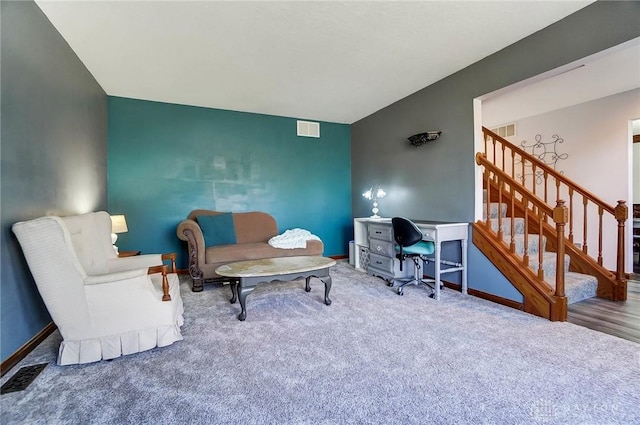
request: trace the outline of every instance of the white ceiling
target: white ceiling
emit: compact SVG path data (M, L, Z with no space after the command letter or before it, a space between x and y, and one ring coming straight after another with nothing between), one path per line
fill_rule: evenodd
M590 4L593 0L555 1L135 1L57 1L35 0L108 95L343 123L352 123L473 63L537 31Z
M499 90L482 97L482 119L483 125L494 127L520 119L552 111L635 89L640 88L640 37L566 65Z

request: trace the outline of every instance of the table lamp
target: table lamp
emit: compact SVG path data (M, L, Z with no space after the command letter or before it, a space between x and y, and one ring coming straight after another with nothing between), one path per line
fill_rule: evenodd
M386 196L386 192L382 188L378 187L372 187L362 194L366 199L373 200L373 206L372 210L373 214L370 218L381 218L378 214L379 211L378 206L377 199Z
M118 248L115 244L117 240L117 233L123 233L128 232L128 229L125 217L124 215L111 215L112 226L111 241L112 239L113 248L116 254L119 254Z

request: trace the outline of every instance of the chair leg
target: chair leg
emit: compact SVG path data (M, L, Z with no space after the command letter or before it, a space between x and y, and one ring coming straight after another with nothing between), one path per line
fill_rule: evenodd
M422 268L422 262L427 260L421 257L417 256L412 258L415 266L414 271L414 277L410 280L401 283L397 288L397 295L403 295L403 288L408 285L418 285L423 284L431 289L431 294L429 295L431 298L435 298L435 288L429 283L433 283L436 281L433 279L424 279L421 272ZM395 280L392 280L389 286L394 287ZM441 285L441 289L444 287Z

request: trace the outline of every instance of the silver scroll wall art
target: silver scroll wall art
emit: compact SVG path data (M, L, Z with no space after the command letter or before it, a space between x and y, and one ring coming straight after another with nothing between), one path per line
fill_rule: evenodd
M521 148L545 164L552 167L562 175L564 171L558 171L557 166L559 161L567 159L569 155L566 153L558 153L558 146L564 142L563 138L556 134L553 134L551 141L543 142L541 134L536 134L534 143L527 145L527 140L523 140L520 144ZM525 163L525 167L529 168L532 171L517 175L518 178L525 178L528 176L534 176L536 184L538 185L542 184L544 176L544 170L536 169L534 174L531 162L530 164ZM522 160L517 160L517 163L522 163Z

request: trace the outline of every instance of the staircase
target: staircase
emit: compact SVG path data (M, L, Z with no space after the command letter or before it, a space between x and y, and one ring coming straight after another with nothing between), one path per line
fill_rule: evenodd
M525 311L556 321L565 321L567 317L567 305L595 296L622 301L626 299L626 281L624 273L624 228L628 212L625 203L621 200L616 207L608 205L563 175L557 172L533 156L484 127L485 151L476 155L476 163L483 168L483 182L485 193L483 220L473 224L473 242L508 279L523 296ZM604 228L617 229L617 241L607 244L607 238L603 238ZM605 256L615 259L616 270L612 271L603 266Z
M542 249L542 266L544 274L550 282L555 282L556 278L557 260L555 252L546 250L546 237L538 238L536 234L525 234L524 218L514 218L514 232L513 239L515 246L515 252L522 257L526 251L529 255L529 266L535 274L540 266L538 259L538 254ZM565 254L563 263L565 295L567 299L567 305L589 298L596 297L598 282L595 276L569 271L570 261L570 256ZM506 218L506 204L490 203L489 207L490 213L490 221L492 230L497 233L499 229L499 222L498 215L502 216L502 222L504 227L503 238L505 244L509 244L511 240L511 218ZM525 239L527 244L525 250Z

